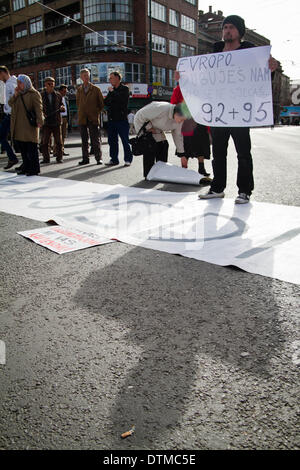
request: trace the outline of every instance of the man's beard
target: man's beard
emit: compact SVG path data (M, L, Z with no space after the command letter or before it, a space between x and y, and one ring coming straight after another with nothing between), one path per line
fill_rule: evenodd
M228 36L230 35L224 37L224 42L227 43L232 43L233 41L232 36Z

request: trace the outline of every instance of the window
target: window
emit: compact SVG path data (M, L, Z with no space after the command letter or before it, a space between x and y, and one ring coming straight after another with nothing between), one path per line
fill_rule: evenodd
M23 8L25 8L25 0L13 0L13 10L15 11L19 10Z
M83 0L84 18L84 23L90 23L100 21L133 21L133 0Z
M181 15L181 28L187 31L195 34L196 32L196 21L193 19L184 15Z
M27 26L26 22L14 26L15 30L15 38L17 39L23 37L27 35Z
M176 71L172 70L169 70L169 86L171 87L175 87L177 83L174 79L174 72Z
M31 51L31 57L35 58L37 57L41 57L45 55L45 50L43 46L37 46L39 47L32 48Z
M195 47L187 45L182 43L181 46L181 57L190 56L195 55L196 50Z
M30 5L35 3L40 0L28 0L28 5Z
M56 70L56 84L57 86L62 84L71 85L72 83L72 77L71 66L66 66L68 67L64 67L58 68Z
M184 0L187 1L189 3L193 4L191 5L196 5L196 0Z
M46 70L38 72L38 88L40 89L44 87L44 81L46 77L50 77L51 75L51 70Z
M152 50L155 51L162 53L166 53L166 38L153 34L152 35ZM148 38L150 41L150 36L148 33Z
M152 18L165 22L166 22L166 7L152 0L151 3L151 14ZM150 13L150 0L148 0L148 17Z
M173 40L169 40L169 53L170 55L178 57L178 42Z
M29 21L30 33L32 35L40 32L43 31L43 25L42 18L41 16L39 17L33 18Z
M138 64L126 63L125 66L125 82L130 83L145 83L145 65L143 64Z
M153 79L153 83L160 83L160 84L165 86L166 84L166 69L164 68L154 66L152 67Z
M24 50L16 52L16 60L19 64L29 59L29 49L25 50Z
M86 53L91 49L94 51L123 50L127 49L121 46L128 45L133 45L133 33L124 31L100 31L96 33L89 33L85 35L85 41Z
M169 12L169 23L174 26L179 27L179 13L177 11L170 9Z

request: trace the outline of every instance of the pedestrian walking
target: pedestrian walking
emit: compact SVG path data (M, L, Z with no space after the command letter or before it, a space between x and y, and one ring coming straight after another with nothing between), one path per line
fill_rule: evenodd
M0 80L4 83L5 87L5 93L4 114L0 124L0 137L1 149L7 153L8 158L8 162L4 169L9 169L18 163L18 159L13 149L8 141L8 136L10 132L11 108L8 103L10 98L14 95L15 89L17 85L17 79L14 75L10 75L9 69L5 66L3 64L0 68Z
M9 100L9 104L11 107L11 132L12 138L16 140L21 152L23 162L20 169L16 173L25 175L30 176L39 174L40 170L38 149L39 135L39 130L42 126L44 121L42 99L40 94L32 85L31 78L22 74L18 76L17 83L14 94ZM30 113L31 118L28 117Z
M90 72L87 68L80 71L80 77L83 82L78 88L76 96L76 102L78 110L78 123L80 127L80 131L82 143L82 160L77 164L82 165L89 164L89 158L88 141L90 136L92 151L96 159L97 165L103 164L99 133L100 114L104 107L104 102L101 90L90 82Z
M178 157L185 157L184 148L183 136L181 132L182 124L189 116L184 112L184 108L182 104L175 105L167 102L155 101L137 111L135 115L134 122L136 133L138 134L142 127L146 124L145 129L152 133L153 137L156 142L155 150L143 154L143 173L145 178L146 178L153 165L158 161L168 162L168 149L169 145L164 131L171 131L176 148Z
M63 163L62 141L61 132L61 112L65 111L62 101L62 95L54 89L55 85L55 80L51 77L45 77L45 90L41 93L43 105L43 109L45 120L42 130L42 137L41 148L43 156L43 159L41 163L45 164L50 163L50 158L49 147L51 136L53 134L56 156L56 163Z
M185 157L181 157L181 164L183 168L187 168L189 158L198 158L198 172L205 177L209 177L209 173L206 172L204 164L204 159L210 159L210 144L209 135L207 127L195 122L193 118L190 118L185 121L182 126L182 131L184 142ZM178 104L184 101L179 84L174 89L170 100L171 104Z
M235 145L238 161L237 183L238 189L238 195L234 203L241 204L248 203L254 187L253 170L253 165L251 151L250 129L247 127L211 127L211 131L213 146L213 160L212 164L213 168L214 176L210 189L207 194L199 195L199 199L206 199L223 198L226 186L227 174L227 151L229 138L232 137ZM224 19L222 26L223 40L214 44L214 52L224 52L255 47L252 43L242 40L245 33L245 24L244 19L236 15L230 15ZM277 61L270 56L269 63L269 67L272 72L278 67Z
M124 166L130 166L133 158L129 141L129 123L127 117L127 113L129 98L129 89L121 82L122 76L117 72L112 72L109 79L112 86L108 88L109 92L105 99L105 103L108 113L108 142L110 150L110 161L105 165L110 166L114 166L119 165L119 147L118 138L120 135L124 151Z

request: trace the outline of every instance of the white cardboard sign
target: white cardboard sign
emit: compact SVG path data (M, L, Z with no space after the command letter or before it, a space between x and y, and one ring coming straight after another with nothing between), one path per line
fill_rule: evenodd
M273 113L271 75L268 65L271 46L264 46L226 52L180 58L177 64L177 69L180 73L179 83L185 101L195 121L206 126L219 127L256 127L273 125Z
M61 254L99 245L109 243L113 241L107 238L104 238L94 233L81 231L77 229L60 226L50 226L42 228L19 232L17 233L33 241L38 244L51 250L59 254Z

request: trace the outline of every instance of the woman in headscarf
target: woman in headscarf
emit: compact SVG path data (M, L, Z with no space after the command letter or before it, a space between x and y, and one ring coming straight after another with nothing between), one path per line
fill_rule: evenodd
M11 138L16 141L20 149L22 157L23 163L17 173L30 176L39 174L40 170L38 149L39 135L39 130L42 126L44 121L41 95L32 85L31 79L26 75L19 75L17 78L17 86L14 95L10 98L9 103L12 109L11 116ZM28 112L35 114L36 120L35 126L31 124L28 117Z

